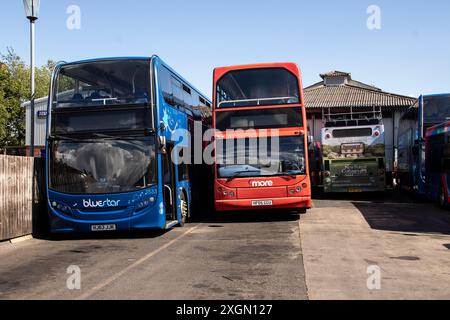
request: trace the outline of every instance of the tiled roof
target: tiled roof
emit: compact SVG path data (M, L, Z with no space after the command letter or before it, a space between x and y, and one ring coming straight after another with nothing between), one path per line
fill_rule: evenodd
M340 107L372 107L374 106L403 108L404 107L408 107L414 104L416 100L415 98L389 93L378 90L371 89L360 86L347 85L335 86L328 86L321 84L323 85L315 85L304 89L306 108L317 108Z

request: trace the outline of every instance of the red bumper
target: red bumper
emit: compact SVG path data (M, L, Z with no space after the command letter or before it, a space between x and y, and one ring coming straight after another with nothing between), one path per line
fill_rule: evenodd
M272 205L268 206L253 206L252 201L259 200L265 201L269 199L251 199L229 200L215 200L215 205L216 211L231 211L254 210L281 209L308 209L312 207L312 202L310 197L288 197L284 198L278 198L272 199Z

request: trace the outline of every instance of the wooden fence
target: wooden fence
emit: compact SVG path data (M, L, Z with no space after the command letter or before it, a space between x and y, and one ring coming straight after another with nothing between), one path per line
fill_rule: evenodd
M43 182L44 180L44 163L43 159L36 159L29 157L8 156L0 155L0 241L22 236L35 232L40 222L40 217L42 213L44 194Z

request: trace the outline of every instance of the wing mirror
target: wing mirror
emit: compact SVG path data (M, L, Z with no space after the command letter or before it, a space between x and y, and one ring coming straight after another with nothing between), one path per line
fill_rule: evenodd
M166 147L167 141L165 136L159 136L159 148L164 155L166 152Z
M165 122L161 121L159 127L160 125L160 131L161 133L165 131L166 128L164 123Z
M159 142L159 148L163 154L166 152L166 148L167 142L166 137L163 135L165 130L165 125L163 121L161 121L159 125L160 129L160 135L158 136Z

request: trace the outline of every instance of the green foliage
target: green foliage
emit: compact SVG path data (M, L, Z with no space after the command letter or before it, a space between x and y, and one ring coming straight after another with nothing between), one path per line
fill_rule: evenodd
M9 47L6 54L1 54L0 67L0 149L6 146L24 146L25 142L25 109L21 107L21 103L30 99L30 69L16 53ZM51 76L55 63L50 59L47 64L35 70L36 78L36 99L48 95L48 88Z

